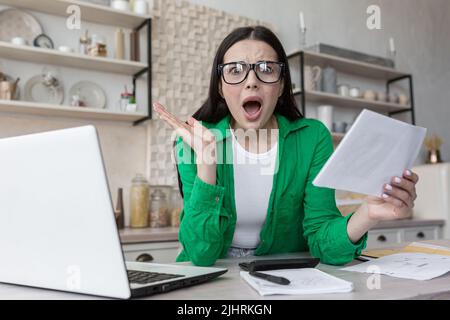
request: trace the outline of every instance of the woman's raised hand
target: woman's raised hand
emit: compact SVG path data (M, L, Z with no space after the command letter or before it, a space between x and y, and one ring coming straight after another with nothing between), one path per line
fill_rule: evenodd
M160 103L157 102L153 104L154 109L164 121L170 125L183 140L187 144L194 150L197 160L197 164L215 164L216 162L215 153L216 149L216 140L214 135L198 121L190 116L186 123L184 122L166 110Z
M385 185L383 189L383 194L381 198L371 196L367 198L369 213L370 218L377 220L391 220L407 218L411 217L415 199L417 198L416 189L416 185L419 179L418 175L410 170L406 170L401 177L393 177L391 183Z

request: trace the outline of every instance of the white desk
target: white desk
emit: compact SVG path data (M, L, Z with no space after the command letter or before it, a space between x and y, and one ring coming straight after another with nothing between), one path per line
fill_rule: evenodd
M381 289L369 290L366 284L370 274L365 274L338 270L342 267L319 264L318 269L343 279L354 283L354 291L350 293L336 294L281 296L272 296L262 297L247 284L239 275L238 262L254 259L266 259L270 256L262 257L249 257L241 259L226 259L217 261L216 266L229 268L228 272L218 278L206 283L157 295L147 297L144 299L160 299L183 300L199 299L204 300L224 300L239 299L251 300L262 299L271 300L280 299L284 300L295 299L401 299L450 298L450 273L440 277L427 281L408 280L381 275ZM62 292L4 284L0 284L0 299L100 299L97 297ZM297 254L281 255L285 257L307 257L309 253L299 253ZM431 241L437 244L450 245L450 240L445 241ZM352 263L360 263L358 260Z

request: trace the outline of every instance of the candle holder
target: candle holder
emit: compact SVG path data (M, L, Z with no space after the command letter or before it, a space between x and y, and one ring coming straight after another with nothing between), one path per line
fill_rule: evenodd
M301 49L305 49L307 45L306 36L307 29L305 28L301 28L300 31L300 47Z
M395 67L396 65L396 61L397 51L395 50L388 50L388 55L387 53L388 58L392 60L394 64Z

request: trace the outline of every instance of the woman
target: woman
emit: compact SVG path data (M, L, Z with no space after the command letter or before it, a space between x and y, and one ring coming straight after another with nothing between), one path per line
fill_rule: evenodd
M155 103L154 108L161 118L174 128L179 137L176 143L180 188L184 197L184 207L181 217L179 236L183 249L176 261L192 261L195 265L210 266L218 259L232 256L261 255L309 250L312 256L319 257L322 263L341 265L349 262L359 255L366 245L367 231L381 220L390 220L410 217L416 195L415 186L418 176L407 169L401 177L393 177L392 183L381 186L384 192L382 198L368 197L356 212L343 217L336 206L334 189L313 187L312 182L333 151L332 138L325 126L317 120L304 118L297 109L291 88L291 82L287 58L281 43L273 33L264 26L238 28L224 39L218 50L213 63L208 99L194 115L184 122L167 112L162 105ZM254 160L250 165L243 160Z

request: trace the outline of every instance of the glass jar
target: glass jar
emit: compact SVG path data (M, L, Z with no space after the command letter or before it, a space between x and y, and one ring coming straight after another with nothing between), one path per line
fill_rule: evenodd
M150 199L150 227L154 228L167 227L169 226L169 213L167 199L166 195L161 189L157 188L152 192Z
M130 227L135 228L139 228L148 227L148 221L149 189L149 185L145 177L141 174L137 174L133 179L130 194L130 210L131 216Z
M79 40L79 53L82 54L88 54L89 47L91 44L91 39L88 34L88 30L86 30L84 35L81 36Z
M171 193L170 206L171 204L170 215L170 225L173 227L179 227L180 223L180 216L183 206L183 201L178 187L174 187Z
M107 48L105 39L102 35L94 34L93 34L91 38L91 42L88 48L88 55L96 57L106 57L107 55Z

